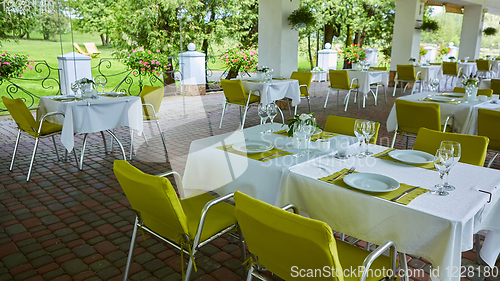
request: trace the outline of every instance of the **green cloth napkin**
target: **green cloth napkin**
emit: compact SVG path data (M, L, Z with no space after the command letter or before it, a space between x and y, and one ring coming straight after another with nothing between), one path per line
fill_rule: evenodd
M311 141L316 141L321 138L322 139L326 139L337 136L339 135L335 133L327 132L323 131L323 132L311 136ZM274 132L276 134L282 135L284 136L288 136L288 129L283 129L285 130L282 130Z
M441 94L440 96L454 98L465 98L465 94L464 94L459 97L456 95L445 94Z
M248 154L244 152L238 151L232 148L233 143L229 145L221 146L217 147L218 149L232 153L238 155L263 162L265 162L269 160L287 155L289 155L293 154L293 153L282 150L275 148L271 150L260 153L258 153ZM278 153L281 153L277 155L274 155ZM270 156L273 155L275 156Z
M415 186L408 185L401 182L399 188L393 191L381 193L376 193L359 190L349 186L343 180L344 176L342 176L337 179L333 181L328 181L331 179L339 175L348 171L349 169L345 168L331 175L325 177L319 178L319 180L342 187L359 192L367 194L381 198L389 201L394 198L402 194L406 191L414 187ZM407 205L413 200L419 196L429 191L428 189L422 188L419 187L408 194L399 199L396 203Z
M422 164L412 164L404 163L392 158L388 154L381 157L379 156L396 149L392 148L389 148L379 153L372 155L371 156L375 158L383 159L384 160L396 162L412 166L417 167L423 168L431 170L435 170L434 162Z
M272 78L272 80L291 80L288 78Z
M442 103L455 104L459 104L463 102L461 101L442 101L434 100L431 98L424 98L420 100L424 101L437 102Z
M69 99L53 99L60 102L69 102L80 101L83 99L79 98L73 98Z

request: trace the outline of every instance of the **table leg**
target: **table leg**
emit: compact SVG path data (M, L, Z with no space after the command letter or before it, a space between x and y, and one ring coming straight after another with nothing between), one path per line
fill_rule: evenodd
M106 130L116 141L120 147L121 151L122 151L123 159L126 160L126 157L125 152L123 146L119 140L118 139L113 132L112 133L110 129Z

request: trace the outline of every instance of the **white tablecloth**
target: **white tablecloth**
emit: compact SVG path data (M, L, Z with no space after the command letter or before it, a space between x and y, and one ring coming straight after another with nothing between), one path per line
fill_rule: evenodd
M318 180L318 178L330 175L341 169L355 166L357 171L374 173L389 176L400 182L430 189L439 181L438 173L434 171L370 157L363 159L356 158L342 161L328 156L292 167L282 182L280 204L291 203L310 216L328 223L333 229L373 243L380 244L388 240L395 241L399 251L424 257L433 263L435 268L439 267L441 280L460 280L459 276L451 276L446 272L454 267L460 273L461 252L472 249L473 245L473 234L481 230L491 230L488 235L491 244L481 256L493 266L500 249L500 241L491 235L500 234L500 224L498 199L500 194L495 186L500 185L500 172L496 170L459 163L450 171L450 182L458 188L445 197L428 194L423 194L405 206ZM488 204L489 195L477 191L480 189L493 193L492 202ZM387 147L370 145L373 152L382 151Z
M115 128L122 126L127 126L138 131L138 135L142 134L143 126L143 119L142 106L140 98L136 96L116 97L111 97L101 96L97 99L93 99L69 102L58 101L49 96L40 98L39 107L39 114L42 116L48 112L61 111L65 113L65 118L59 117L49 120L63 125L61 136L61 141L69 152L74 148L74 134L79 133L89 133L102 131Z
M494 71L494 77L498 77L498 76L500 73L500 60L492 60L491 62L492 68L493 73Z
M424 83L430 79L441 79L442 75L442 69L441 65L431 65L427 66L416 66L415 68L415 72L421 71L421 79Z
M358 78L359 91L364 94L368 93L370 90L370 84L379 83L384 84L387 88L389 80L389 72L385 71L366 71L348 70L349 79L350 81L354 78Z
M300 92L298 80L291 79L283 80L274 80L270 83L264 82L252 82L249 78L241 81L245 91L246 92L251 91L259 91L260 98L262 103L266 104L271 102L285 98L290 98L292 101L292 106L300 104Z
M467 128L465 128L465 133L472 135L476 135L477 133L477 123L478 109L480 108L491 109L500 110L500 104L495 104L487 102L488 103L482 103L477 105L473 107L473 109L471 113L470 121L468 123Z
M295 157L288 155L262 162L231 153L227 153L215 147L232 144L246 140L266 140L272 142L277 148L296 153L297 149L293 148L292 138L272 133L264 135L258 134L263 130L261 125L239 131L193 141L191 144L183 177L183 185L186 196L198 190L210 191L214 190L220 194L225 194L239 190L244 192L253 197L271 204L275 204L282 175L289 167L316 157L331 153L336 147L336 137L330 138L332 149L328 152L315 151L306 157ZM273 124L276 130L282 129L280 124ZM310 148L315 148L316 143L312 143ZM351 138L353 144L355 139Z
M481 102L478 101L470 103L463 103L457 104L443 103L439 102L440 106L441 118L443 125L446 120L447 116L452 115L454 116L454 123L455 131L462 133L467 133L468 128L472 112L472 108L476 105L483 103ZM388 132L394 131L396 129L397 123L395 104L394 104L388 117L387 122L387 128ZM427 92L424 92L416 94L397 98L412 101L417 101L426 103L430 101L418 101L424 98L431 95L435 95L437 93ZM419 118L416 115L415 118ZM465 100L463 99L457 99L460 100Z
M463 63L458 63L458 67L459 69L462 68L462 73L467 77L475 76L477 71L477 64L474 62L465 62Z

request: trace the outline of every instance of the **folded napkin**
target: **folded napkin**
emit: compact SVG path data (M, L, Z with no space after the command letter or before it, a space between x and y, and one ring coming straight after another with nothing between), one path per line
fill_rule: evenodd
M70 99L55 99L56 101L63 102L71 102L84 100L80 98L72 98Z
M289 78L272 78L272 80L289 80Z
M288 129L282 129L284 130L275 131L274 133L279 135L288 136Z
M459 97L457 95L447 94L442 94L439 96L454 98L465 98L465 94L464 94Z
M379 153L371 155L372 157L382 159L384 160L396 162L412 166L423 168L431 170L435 170L434 162L422 164L410 164L401 162L395 159L394 159L387 154L385 154L391 151L396 149L392 148L389 148Z
M435 100L431 98L424 98L420 100L424 101L437 102L444 103L455 104L459 104L463 102L458 100L452 101L445 101Z
M317 141L319 139L326 139L331 138L339 135L335 133L325 132L321 132L321 133L311 136L311 141Z
M248 154L244 152L238 151L232 148L233 143L229 145L222 146L216 147L219 149L225 151L242 156L263 162L265 162L269 160L287 155L289 155L293 154L293 153L282 150L275 148L271 150L260 153L258 153Z
M332 184L359 192L367 194L384 199L389 201L394 198L402 194L406 191L414 187L415 186L408 185L401 182L399 188L393 191L381 193L376 193L359 190L349 186L343 181L344 175L333 181L328 180L334 178L337 176L348 171L349 169L345 168L331 175L325 177L319 178L319 180ZM395 202L400 204L407 205L413 200L419 196L429 191L428 189L422 188L419 187L404 196Z

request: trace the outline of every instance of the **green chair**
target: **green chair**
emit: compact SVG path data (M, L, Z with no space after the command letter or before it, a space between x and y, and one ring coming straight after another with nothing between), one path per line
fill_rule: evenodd
M449 78L451 77L451 86L454 87L460 75L462 75L463 70L461 66L459 69L457 62L443 62L442 65L443 76L445 76L445 90Z
M215 239L237 227L233 206L222 201L232 198L232 194L216 198L206 193L194 197L179 199L171 183L165 176L174 175L180 193L183 197L183 191L179 174L172 172L156 176L145 174L124 160L114 160L114 173L132 207L136 214L132 236L123 280L127 280L129 273L138 229L147 231L154 236L171 245L181 252L181 262L183 266L183 254L189 255L189 261L184 280L190 280L191 270L196 268L194 257L199 249ZM242 250L243 260L246 254ZM184 275L184 266L182 269Z
M333 115L329 115L327 119L326 123L324 127L324 131L329 132L336 133L349 136L355 136L354 131L354 125L357 118L344 117ZM376 126L376 130L375 133L370 140L369 143L376 144L377 139L380 126L380 122L375 122Z
M344 99L345 108L344 111L347 111L350 95L352 90L356 89L355 102L358 95L359 91L358 79L356 78L349 80L348 70L329 70L329 74L330 84L326 98L324 108L326 108L330 92L337 90L337 105L339 105L339 96L340 90L348 91ZM358 106L359 108L359 103Z
M397 70L395 79L395 83L394 87L393 96L395 96L398 83L401 82L406 82L406 86L405 84L404 89L402 85L401 86L401 94L403 95L405 93L407 86L408 88L409 83L413 83L411 94L413 94L416 86L415 85L417 82L422 83L421 78L421 73L419 70L416 74L415 71L415 67L412 65L397 65Z
M252 95L251 90L249 93L245 93L241 80L236 79L232 80L221 79L221 85L225 96L220 124L218 129L221 129L224 115L227 108L230 104L236 105L240 107L240 111L241 127L243 129L245 123L247 112L251 105L259 104L260 100L260 96L256 95ZM242 107L244 112L243 117L242 116L241 111Z
M298 80L299 84L300 92L300 97L303 98L307 98L308 103L309 113L311 113L310 96L309 91L313 75L311 72L299 72L295 71L291 73L290 79L293 79ZM298 114L297 113L297 107L295 107L295 110L294 115Z
M445 131L448 127L448 123L453 116L448 116L445 122L444 126L442 126L440 109L440 104L436 103L420 102L416 102L399 99L395 101L397 124L397 127L394 133L391 147L394 147L396 139L398 133L402 135L406 136L406 149L408 149L408 136L416 136L422 127L438 131ZM453 126L452 124L451 130L453 130Z
M12 171L18 147L21 134L35 139L35 143L26 180L29 181L39 141L42 138L51 137L54 145L54 147L58 160L60 159L54 136L57 134L61 134L62 125L52 123L46 120L47 117L57 115L65 116L63 112L51 112L46 114L37 122L26 105L21 98L12 99L2 95L2 100L17 126L18 132L9 170Z
M335 239L331 227L326 223L287 212L288 208L297 211L293 205L286 205L282 209L257 200L238 191L234 195L235 205L235 214L252 257L249 261L250 267L246 281L251 281L253 276L265 281L257 271L258 268L264 268L281 278L287 280L363 280L378 280L388 276L368 276L367 272L381 271L388 272L389 268L395 273L397 268L396 255L396 245L390 241L383 244L377 249L371 253L355 246ZM321 278L311 278L301 277L292 269L322 269L327 266L331 272L338 272L332 276ZM357 277L344 275L346 270L359 267L364 266L363 274ZM381 254L390 248L390 258Z
M492 90L494 95L495 94L500 94L500 79L491 79L490 83L490 87Z
M486 79L491 78L492 70L492 65L490 61L491 60L478 59L477 61L476 59L477 70L476 75L477 73L477 77L486 78Z
M496 110L480 108L478 109L477 134L480 136L484 136L489 138L489 144L488 149L495 151L495 154L489 162L487 167L491 167L500 150L500 130L498 130L498 124L500 124L500 111Z
M478 89L477 95L484 95L488 97L491 97L493 93L493 90L491 89ZM464 93L465 95L465 88L461 87L454 87L453 92L456 93Z
M369 87L376 87L376 90L374 95L375 97L375 105L377 104L378 94L379 91L378 90L379 87L383 87L384 91L385 104L386 102L387 104L387 98L386 85L382 83L373 83L369 85L371 86ZM387 71L387 68L385 67L370 67L369 70L380 71ZM372 92L374 91L372 90L371 90Z
M415 150L423 151L434 155L439 148L442 141L446 140L459 142L461 145L461 156L459 162L480 166L483 166L486 156L489 141L487 137L481 136L469 135L445 132L441 132L436 130L432 130L422 127L418 132L413 148Z

